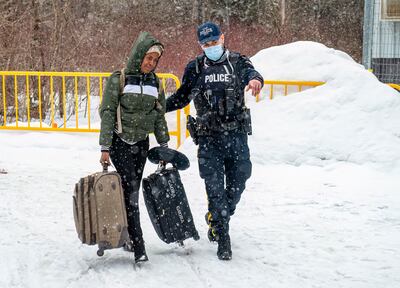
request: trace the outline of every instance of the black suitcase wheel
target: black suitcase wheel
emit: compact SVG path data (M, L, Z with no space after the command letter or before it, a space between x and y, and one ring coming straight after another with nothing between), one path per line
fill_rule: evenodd
M97 255L100 257L104 255L104 249L101 248L97 250Z
M198 241L200 238L199 234L197 233L196 232L193 236L193 239L196 241Z

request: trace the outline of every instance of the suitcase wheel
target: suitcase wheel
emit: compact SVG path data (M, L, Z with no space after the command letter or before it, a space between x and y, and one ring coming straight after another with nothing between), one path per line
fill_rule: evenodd
M105 249L101 248L97 250L97 255L100 257L104 255L104 250Z
M198 241L200 238L199 234L197 233L196 232L193 236L193 239L196 241Z

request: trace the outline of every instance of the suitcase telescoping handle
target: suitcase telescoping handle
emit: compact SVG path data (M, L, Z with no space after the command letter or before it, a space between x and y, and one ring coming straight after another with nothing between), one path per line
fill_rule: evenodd
M165 169L167 164L166 162L161 160L158 164L158 166L156 172L158 173Z

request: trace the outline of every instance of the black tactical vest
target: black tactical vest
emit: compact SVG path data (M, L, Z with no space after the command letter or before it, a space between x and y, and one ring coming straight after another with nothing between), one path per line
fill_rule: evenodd
M236 64L240 54L227 52L230 54L223 62L212 65L207 65L207 61L205 61L204 57L197 58L198 66L196 70L199 74L195 87L192 91L194 104L197 112L197 116L201 117L206 114L212 114L217 117L216 121L221 122L229 122L235 120L235 116L236 116L242 113L244 106L244 91L240 88L239 81L236 71Z

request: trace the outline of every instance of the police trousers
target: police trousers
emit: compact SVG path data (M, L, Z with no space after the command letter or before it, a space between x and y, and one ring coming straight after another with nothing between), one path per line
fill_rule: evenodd
M224 132L216 135L199 137L198 160L200 176L204 179L208 200L208 209L212 216L211 217L212 224L219 226L229 223L230 218L234 213L237 205L245 188L246 181L251 175L252 165L250 159L247 134L236 132Z

